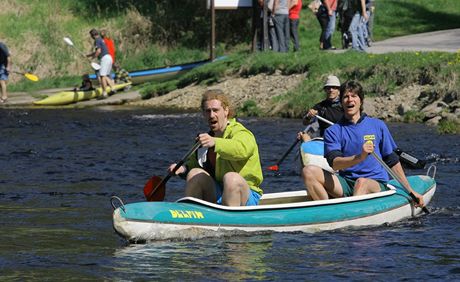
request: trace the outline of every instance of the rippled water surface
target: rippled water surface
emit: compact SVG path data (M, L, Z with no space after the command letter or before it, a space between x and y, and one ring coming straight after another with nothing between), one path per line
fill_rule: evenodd
M199 115L189 114L165 114L144 110L111 111L101 109L97 110L0 110L0 212L0 280L152 280L156 279L181 280L321 280L456 280L460 280L459 179L460 135L438 136L434 130L423 125L389 124L397 144L405 150L436 164L438 189L429 207L431 214L380 227L331 231L311 234L299 233L264 233L258 234L218 233L209 238L203 233L191 234L188 239L129 245L117 236L112 229L110 197L116 194L127 203L145 200L141 189L152 174L164 175L167 165L180 159L191 146L196 133L206 130ZM299 120L246 118L241 121L256 134L264 168L274 164L295 139L295 132L303 128ZM293 152L280 167L281 175L276 176L266 170L263 188L268 192L303 189L297 168L299 161ZM175 178L167 183L167 200L173 201L183 195L183 181ZM405 170L409 174L425 174L424 170Z

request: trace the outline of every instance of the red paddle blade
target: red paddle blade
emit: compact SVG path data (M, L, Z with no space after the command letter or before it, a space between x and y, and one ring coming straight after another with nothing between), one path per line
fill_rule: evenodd
M271 171L278 171L279 170L279 166L277 165L272 165L274 166L269 166L267 169Z
M144 194L148 202L149 201L163 201L165 197L165 185L166 184L162 183L162 178L158 176L152 176L145 185L144 188Z

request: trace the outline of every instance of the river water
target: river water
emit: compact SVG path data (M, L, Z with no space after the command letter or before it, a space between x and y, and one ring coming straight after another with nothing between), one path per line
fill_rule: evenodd
M438 136L435 130L422 125L388 124L399 147L437 165L436 177L438 189L429 207L431 214L384 226L323 232L311 234L299 233L221 234L206 239L199 236L178 240L129 245L112 230L110 196L117 195L127 203L145 200L141 189L152 174L163 175L168 164L180 159L191 146L195 135L206 130L198 114L169 114L142 109L115 110L102 108L81 110L4 110L0 111L0 257L0 281L45 280L189 280L371 280L460 280L460 207L459 203L460 143L459 135ZM245 118L241 120L256 136L264 169L274 164L294 140L296 131L302 129L300 120ZM298 162L293 152L280 166L280 176L265 170L264 190L269 192L303 189L298 170ZM166 200L173 201L182 196L184 182L173 177L168 183ZM425 174L424 170L406 170L407 174Z

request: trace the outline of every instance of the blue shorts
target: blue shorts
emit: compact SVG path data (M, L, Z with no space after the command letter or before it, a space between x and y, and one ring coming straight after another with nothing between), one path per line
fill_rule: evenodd
M341 175L337 175L337 176L342 187L343 193L343 197L346 197L353 196L354 186L356 182L356 179L352 179L340 176ZM376 181L378 182L380 186L381 192L388 190L389 190L386 185L386 183L381 181Z
M251 188L250 191L249 197L246 203L246 206L254 206L258 205L261 195L253 190ZM217 204L222 204L222 198L223 188L222 184L216 181L215 182L216 196L217 200Z
M8 76L9 74L7 70L6 71L6 66L2 64L0 64L0 80L8 81L6 80L8 80Z

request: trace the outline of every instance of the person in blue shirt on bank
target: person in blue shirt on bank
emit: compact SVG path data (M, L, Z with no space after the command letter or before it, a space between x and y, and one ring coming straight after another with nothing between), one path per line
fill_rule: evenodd
M303 168L304 182L310 195L313 200L319 200L368 194L387 190L386 183L389 179L388 173L376 159L370 155L373 151L382 158L395 174L399 176L404 186L418 198L418 206L424 206L423 197L412 189L408 182L398 156L394 152L396 145L387 127L383 121L368 116L362 112L363 108L364 92L362 86L357 81L348 81L340 86L340 99L344 112L344 117L337 123L326 129L324 137L325 156L329 164L335 171L339 171L338 175L325 171L320 166L309 165Z

